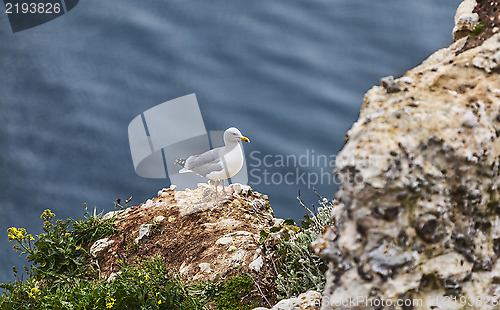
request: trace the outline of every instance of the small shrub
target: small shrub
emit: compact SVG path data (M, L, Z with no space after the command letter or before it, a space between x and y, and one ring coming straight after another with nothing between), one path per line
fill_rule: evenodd
M8 234L9 242L14 241L18 243L12 248L22 253L19 255L27 254L26 258L32 263L33 276L35 280L43 280L51 284L56 284L60 282L69 281L76 276L80 276L87 273L87 269L83 260L85 253L81 246L77 244L73 234L68 230L71 220L63 221L57 220L54 224L52 220L55 215L51 211L47 209L42 214L40 218L44 221L43 226L44 233L37 236L38 240L33 243L35 239L31 234L27 234L26 229L12 227L8 229Z
M117 231L113 224L116 222L116 215L106 219L103 218L103 214L102 212L98 214L95 209L93 213L86 212L83 217L83 219L79 218L73 222L72 230L75 237L75 241L79 244L88 244L94 241L111 236Z
M326 279L325 274L328 266L321 259L310 247L311 243L315 240L325 227L332 224L331 216L330 216L333 206L332 202L320 197L320 207L313 216L306 215L302 221L302 227L294 226L289 220L285 221L281 227L271 229L270 231L261 231L261 240L265 240L266 247L269 247L275 254L275 263L278 275L275 281L279 299L289 298L309 290L323 291Z
M259 306L258 296L254 292L254 280L249 275L241 274L224 281L204 282L200 282L193 286L192 291L205 306L209 304L220 310L249 310Z
M126 245L125 250L129 253L134 253L138 251L139 247L139 246L132 238Z

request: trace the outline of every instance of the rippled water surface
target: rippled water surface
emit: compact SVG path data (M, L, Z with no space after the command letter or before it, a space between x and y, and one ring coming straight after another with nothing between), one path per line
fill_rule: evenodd
M112 210L115 198L134 196L133 202L138 203L156 194L158 189L169 185L168 180L143 179L135 174L128 145L127 128L130 121L140 113L162 102L195 92L208 130L221 130L235 125L253 141L245 149L250 170L249 182L255 190L269 194L272 206L279 217L299 219L304 213L296 201L297 191L301 190L307 204L317 201L306 181L309 176L320 194L331 198L337 188L328 176L332 169L330 163L314 165L312 159L336 154L342 147L345 133L357 118L364 93L386 75L398 76L418 64L435 50L450 44L453 17L460 0L409 0L405 1L315 0L192 1L172 0L145 1L111 0L104 1L84 0L66 15L36 28L12 34L5 13L0 13L0 245L0 281L12 280L11 266L24 264L11 249L5 231L9 226L25 227L32 233L41 233L40 213L48 207L61 218L82 216L84 202L101 210ZM287 156L303 161L283 167L275 161ZM287 182L279 178L290 172Z

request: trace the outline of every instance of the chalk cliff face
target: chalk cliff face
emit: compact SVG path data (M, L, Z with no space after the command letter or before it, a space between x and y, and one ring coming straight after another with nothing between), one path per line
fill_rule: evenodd
M338 157L336 172L343 183L337 195L338 204L332 214L337 224L327 229L313 245L316 252L331 262L324 293L322 309L375 309L377 305L395 305L399 298L409 304L415 299L413 309L465 309L497 309L500 302L500 207L499 201L500 141L500 38L497 25L500 19L500 8L497 1L465 1L457 12L455 34L456 41L450 47L437 51L421 64L398 79L387 78L367 92L359 118L346 135L346 144ZM469 35L471 31L478 32L476 37ZM476 298L483 298L480 305Z

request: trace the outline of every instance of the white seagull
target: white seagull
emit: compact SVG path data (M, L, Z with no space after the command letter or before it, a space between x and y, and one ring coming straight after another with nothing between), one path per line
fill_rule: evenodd
M192 155L184 159L176 159L175 163L183 167L179 172L180 173L193 172L215 182L215 190L217 196L217 188L218 184L222 179L224 191L225 191L224 179L225 180L232 177L240 171L243 165L244 160L242 147L239 141L251 142L248 138L242 135L240 131L234 127L229 127L224 133L224 146L222 147L215 148L199 155Z

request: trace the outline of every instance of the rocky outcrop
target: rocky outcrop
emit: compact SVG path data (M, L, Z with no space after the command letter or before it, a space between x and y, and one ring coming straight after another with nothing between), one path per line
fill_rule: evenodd
M476 0L464 0L459 6L455 15L455 25L453 29L453 37L455 41L461 38L466 37L480 24L479 19L479 15L474 11L477 4Z
M338 157L336 171L342 181L333 214L336 224L328 228L313 245L316 252L331 263L321 309L497 309L500 302L500 215L499 193L500 177L500 35L496 29L488 29L489 36L476 46L467 46L470 36L463 36L465 29L468 34L478 25L484 22L484 12L480 12L466 0L457 13L456 42L449 47L436 52L421 64L398 79L385 79L382 86L373 87L366 95L359 119L348 132L345 145ZM498 8L497 1L481 1L478 5L489 5ZM496 13L490 20L497 22L499 10L489 10Z
M478 46L493 35L500 33L500 3L496 0L465 0L460 5L457 10L455 17L455 26L453 30L453 37L455 41L464 37L468 38L467 39L462 50L464 51Z
M259 243L260 231L272 227L274 223L274 216L266 196L253 191L247 186L235 184L228 188L229 193L225 199L216 202L212 186L205 184L199 184L197 189L177 191L175 187L160 190L157 196L137 206L109 213L103 218L114 219L116 232L114 236L94 242L90 247L90 252L99 266L103 276L113 278L120 270L119 261L125 259L129 261L140 260L157 255L163 256L173 271L177 271L191 281L201 280L212 281L217 276L222 277L245 272L259 272L264 276L266 272Z
M86 245L93 263L99 266L100 275L109 282L115 280L120 273L124 261L134 264L155 256L162 256L172 272L179 273L188 284L197 285L200 281L215 283L229 281L239 275L250 276L254 285L251 292L245 296L247 304L269 306L273 310L288 310L299 309L318 310L323 295L319 292L310 290L295 297L278 301L279 294L277 279L288 276L282 266L285 255L289 255L288 248L277 246L287 241L293 243L294 248L306 252L306 258L313 254L309 248L310 240L314 239L325 224L321 225L310 238L307 234L312 234L313 225L306 231L296 226L293 221L275 218L267 196L254 191L248 185L234 184L229 186L225 195L220 193L215 197L213 186L200 183L197 188L178 191L175 186L158 191L157 196L137 206L110 212L101 218L112 223L115 234ZM316 217L312 218L318 225L329 218L328 200L324 199ZM320 269L308 272L311 276L320 275ZM303 286L307 289L319 289L314 287ZM300 273L295 272L291 275L296 277ZM294 241L306 237L305 241ZM305 264L296 268L306 268ZM255 309L268 309L261 307Z

